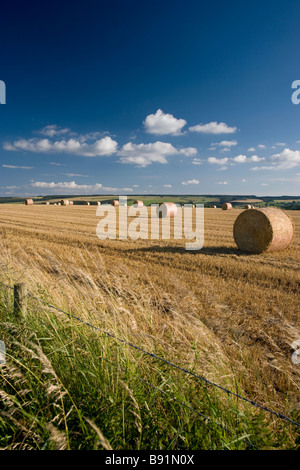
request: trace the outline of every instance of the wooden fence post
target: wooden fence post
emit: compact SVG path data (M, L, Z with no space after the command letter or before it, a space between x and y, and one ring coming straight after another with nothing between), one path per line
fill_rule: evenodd
M14 314L19 315L21 314L24 315L27 313L27 285L24 283L19 283L14 286Z

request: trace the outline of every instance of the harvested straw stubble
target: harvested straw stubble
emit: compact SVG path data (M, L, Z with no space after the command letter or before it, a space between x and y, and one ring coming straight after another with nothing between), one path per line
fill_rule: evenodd
M232 208L232 204L230 203L223 203L222 206L222 210L231 210Z
M285 249L292 243L294 236L294 225L292 221L285 211L277 208L264 208L262 209L255 209L244 211L238 216L234 224L233 231L234 239L239 249L242 251L259 254L264 252L281 251Z
M175 203L170 202L166 202L164 203L160 203L158 207L156 209L156 213L157 217L161 218L170 217L175 217L177 214L177 207Z

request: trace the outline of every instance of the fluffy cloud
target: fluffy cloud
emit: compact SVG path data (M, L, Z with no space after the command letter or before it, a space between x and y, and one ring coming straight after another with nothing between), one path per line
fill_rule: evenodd
M216 146L229 147L235 146L239 143L235 140L228 141L226 140L222 140L222 141L218 143L214 143L210 145Z
M274 154L271 158L271 160L275 162L277 170L278 169L290 169L300 165L300 151L296 150L294 151L288 148L285 148L282 152L278 154Z
M175 118L172 114L166 114L159 108L155 114L151 114L147 116L144 122L144 126L147 133L151 134L160 135L165 135L169 134L176 135L180 135L182 128L186 125L186 121L183 119L179 119Z
M28 151L36 153L57 153L70 154L88 157L109 156L117 152L118 143L108 136L105 137L90 144L85 143L73 138L61 140L51 141L48 139L38 139L34 138L26 140L27 139L20 139L13 142L13 144L7 143L3 145L4 150L17 151Z
M191 147L186 148L178 150L171 144L158 141L154 143L144 144L136 144L129 142L123 146L121 150L118 151L118 155L121 157L120 160L121 163L130 164L134 164L140 167L145 167L155 162L159 163L164 164L168 163L166 157L172 155L176 155L183 154L187 156L194 155L198 151Z
M188 129L192 132L204 133L209 134L226 134L235 133L237 129L236 127L231 127L226 124L226 123L222 122L218 123L219 122L209 122L211 123L203 124L199 124L191 127Z
M209 157L207 161L209 162L207 163L221 165L225 165L228 161L229 160L228 157L226 157L219 159L215 157Z
M233 161L239 163L243 163L247 161L247 157L244 155L239 155L237 156L232 158Z
M192 162L192 164L197 165L201 165L203 164L203 160L199 158L194 158Z
M261 161L266 159L263 157L259 157L256 155L252 155L254 156L251 156L248 160L252 162L257 162Z
M70 129L66 128L61 128L58 126L54 124L55 125L48 125L38 131L39 134L49 136L47 137L52 137L62 135L70 132Z
M199 181L195 179L190 180L181 182L181 184L186 186L189 185L195 185L199 184Z

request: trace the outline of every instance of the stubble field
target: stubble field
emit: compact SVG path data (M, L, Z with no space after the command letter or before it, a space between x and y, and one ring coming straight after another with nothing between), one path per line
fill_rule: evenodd
M0 210L0 251L1 281L7 283L26 282L32 295L40 296L43 292L56 306L118 333L122 337L152 351L161 348L166 358L194 371L223 386L235 390L236 382L247 397L285 414L298 413L300 405L299 380L300 366L292 362L292 342L300 339L299 316L300 214L297 210L288 212L295 224L295 240L286 251L254 255L240 253L234 242L232 231L234 222L241 210L205 209L205 240L203 249L194 252L185 250L186 240L99 240L96 235L97 222L96 207L90 206L57 207L47 206L1 205Z

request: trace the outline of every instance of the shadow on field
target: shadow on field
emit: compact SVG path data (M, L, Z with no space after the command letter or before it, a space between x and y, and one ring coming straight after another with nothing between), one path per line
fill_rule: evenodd
M142 247L131 249L125 251L132 252L145 252L168 253L173 253L201 255L215 256L220 254L227 255L246 256L251 254L249 253L241 252L238 248L232 247L225 247L221 246L213 247L204 247L199 250L186 250L185 247L179 246L181 247L171 246L166 246L154 245L156 246Z

